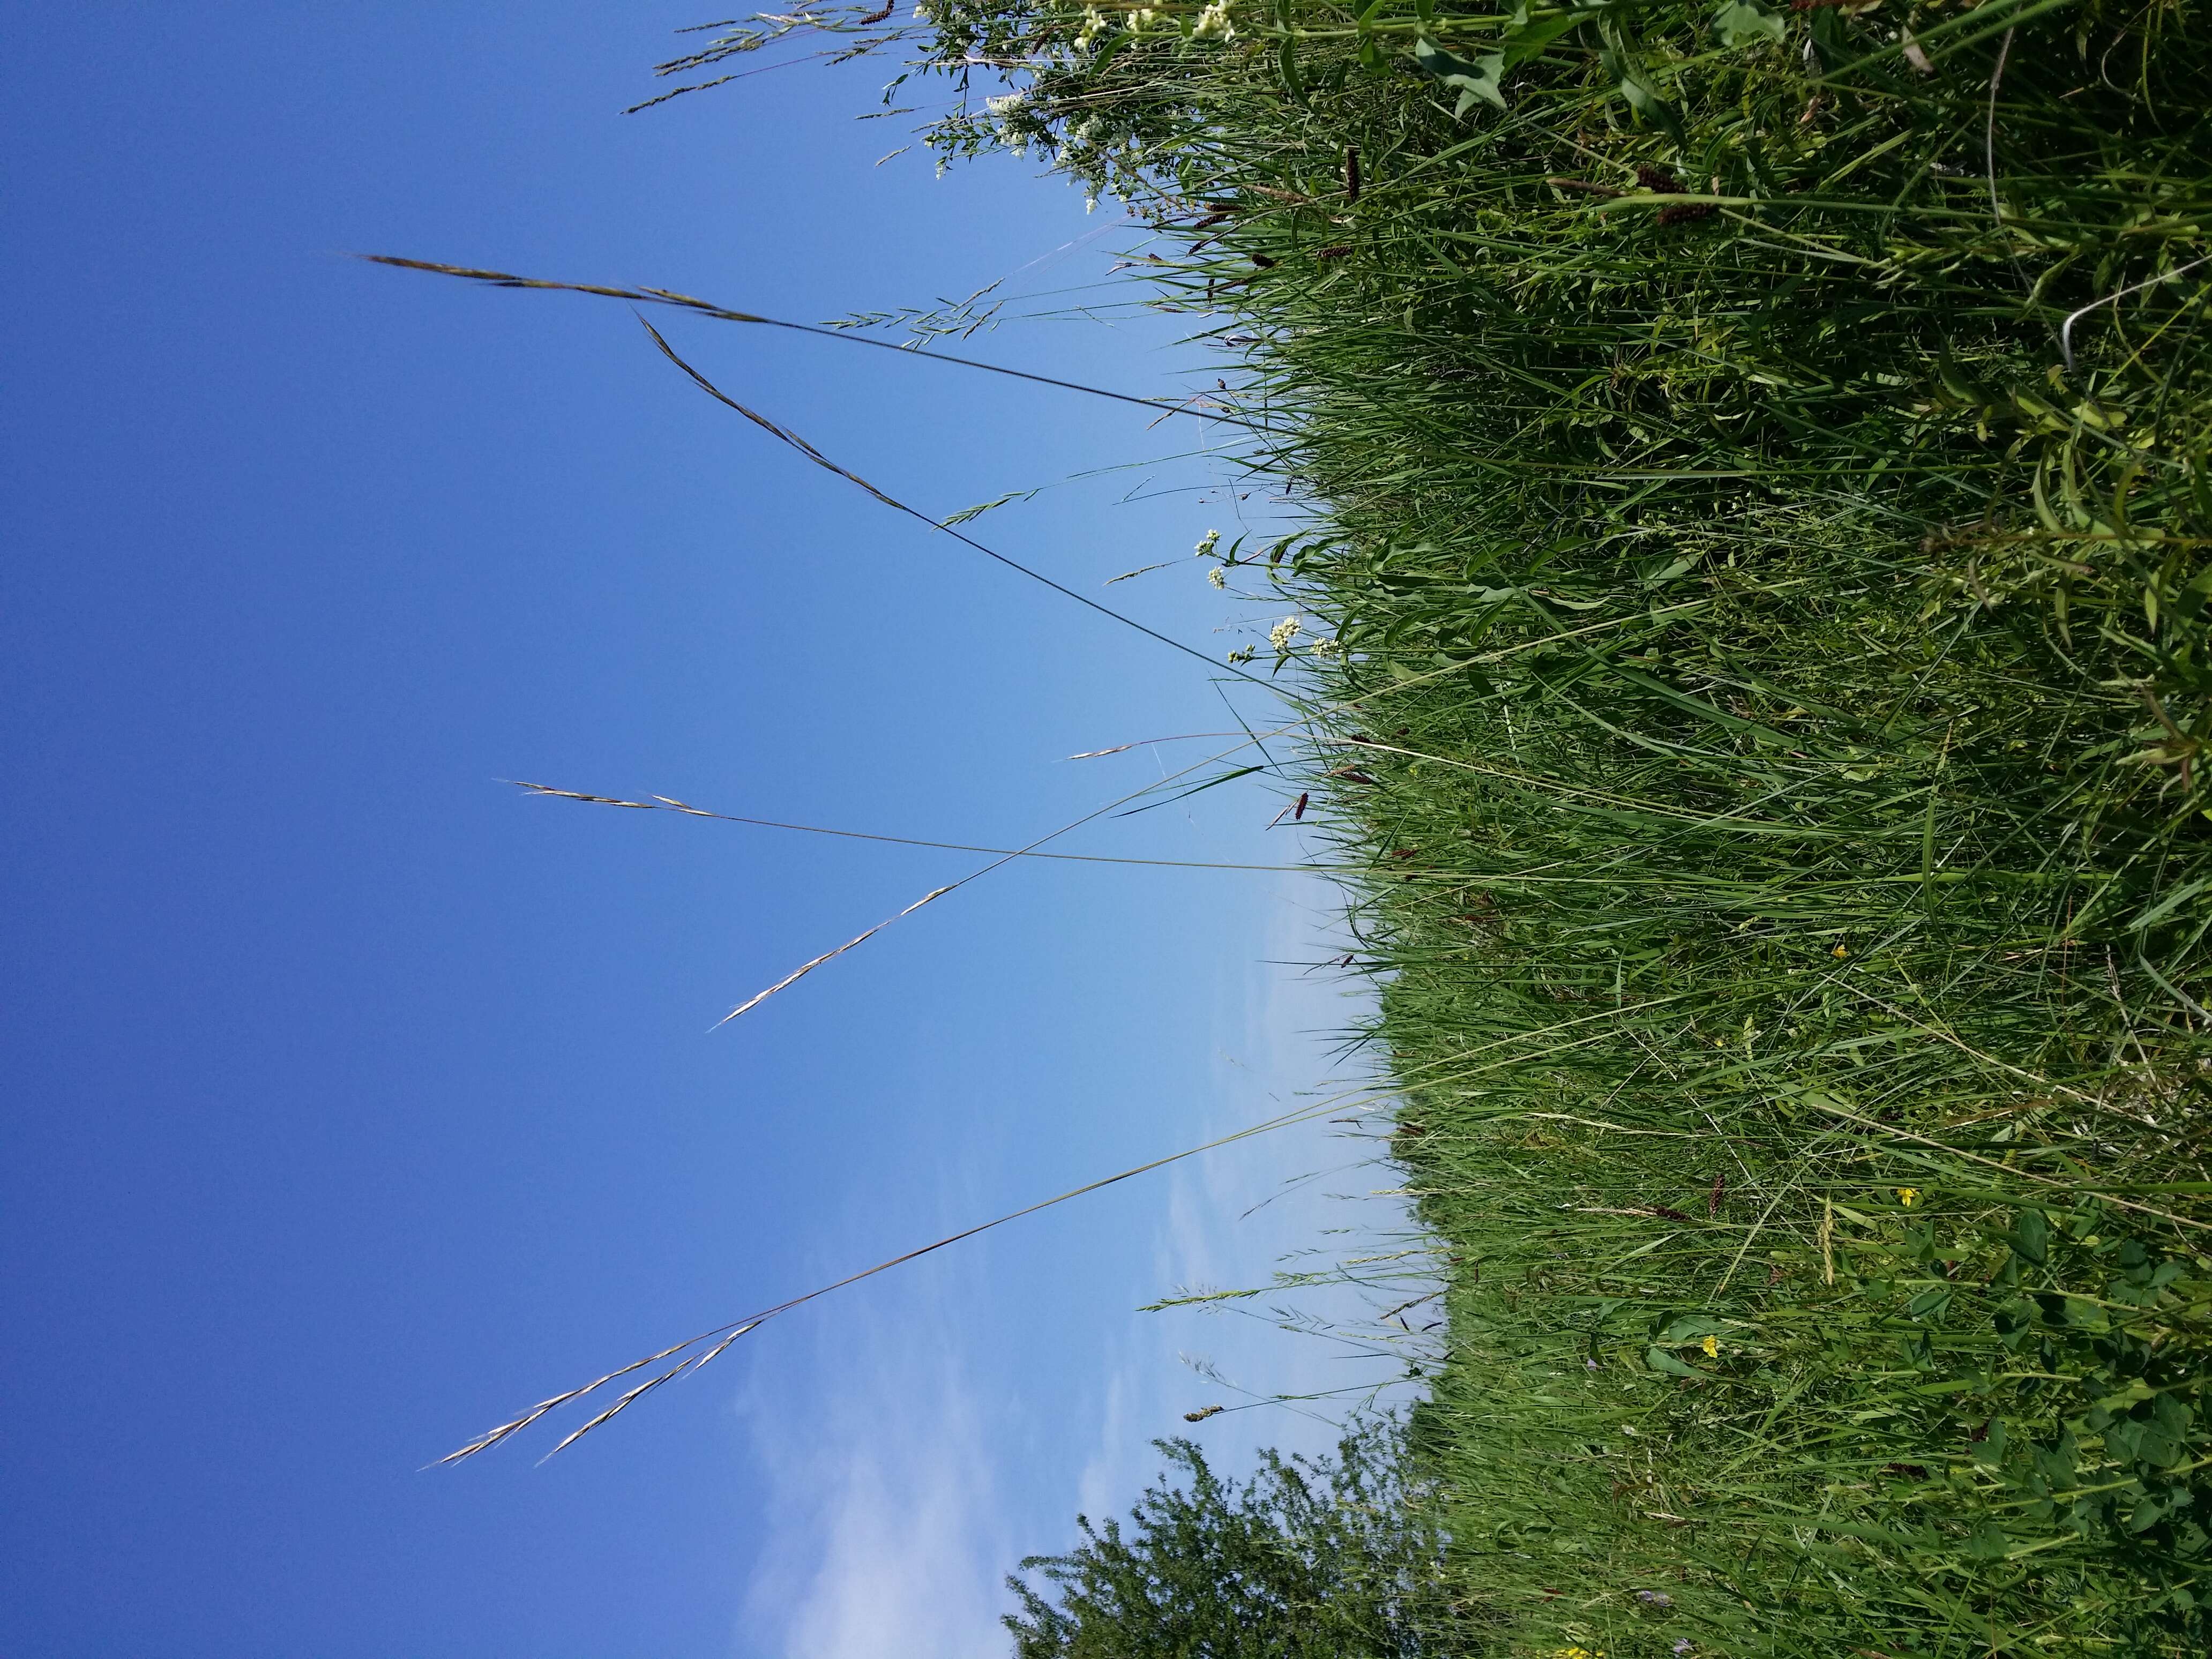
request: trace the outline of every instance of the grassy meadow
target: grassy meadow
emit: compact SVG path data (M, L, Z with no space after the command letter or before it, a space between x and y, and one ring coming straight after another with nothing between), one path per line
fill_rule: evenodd
M1499 1656L2201 1654L2212 1648L2212 1179L2205 1167L2212 870L2212 44L2191 6L2042 0L1479 7L1248 0L1135 8L926 0L922 14L808 20L905 69L896 100L941 76L957 108L924 131L946 159L1014 149L1123 202L1156 232L1139 274L1244 367L1213 398L1242 421L1234 452L1309 514L1295 535L1210 545L1219 583L1279 623L1237 665L1275 679L1310 721L1303 790L1347 880L1356 958L1381 989L1374 1044L1400 1094L1394 1152L1448 1261L1444 1349L1405 1454L1440 1505L1451 1615L1433 1648ZM790 25L713 35L677 72L710 81Z

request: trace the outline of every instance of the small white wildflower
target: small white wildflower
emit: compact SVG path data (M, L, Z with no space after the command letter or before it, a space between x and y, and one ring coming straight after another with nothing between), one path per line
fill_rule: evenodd
M1225 573L1220 566L1215 566L1208 571L1207 575L1209 582L1218 589L1225 589Z
M1026 94L1019 90L1002 95L988 97L985 100L987 108L993 116L1002 118L1018 111L1025 100Z
M1240 665L1252 660L1255 653L1251 648L1243 648L1231 652L1228 656L1228 661L1232 665Z
M1086 7L1084 22L1077 38L1079 46L1087 49L1095 40L1107 27L1106 18L1096 6Z
M1195 553L1200 556L1210 556L1218 543L1220 533L1217 529L1209 529L1195 545Z
M1217 0L1200 12L1192 29L1192 36L1198 39L1218 38L1225 40L1235 37L1236 30L1228 15L1226 0Z
M1309 648L1316 658L1333 659L1340 654L1341 648L1338 641L1332 636L1314 640Z
M1085 211L1088 214L1095 211L1098 201L1095 195L1086 195L1085 200Z
M1129 15L1130 27L1133 33L1143 33L1157 21L1159 15L1154 8L1146 7L1136 10Z
M1273 625L1269 633L1269 641L1274 650L1279 653L1288 651L1293 640L1301 630L1302 625L1298 618L1293 616L1285 617Z

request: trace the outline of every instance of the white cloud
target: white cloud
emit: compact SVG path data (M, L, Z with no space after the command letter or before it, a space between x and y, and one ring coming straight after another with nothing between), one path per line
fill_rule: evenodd
M882 1330L842 1356L836 1370L845 1380L794 1419L787 1404L772 1414L757 1397L740 1404L763 1469L775 1538L754 1575L738 1633L738 1651L808 1659L975 1659L1004 1656L1002 1576L1024 1550L1014 1540L984 1418L957 1352L940 1339L915 1341L911 1328L897 1340ZM849 1324L838 1333L842 1346L856 1335Z

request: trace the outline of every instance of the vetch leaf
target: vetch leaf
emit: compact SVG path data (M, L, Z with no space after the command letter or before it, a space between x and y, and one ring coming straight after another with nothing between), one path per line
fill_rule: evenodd
M2046 1260L2049 1233L2048 1223L2039 1210L2022 1209L2015 1228L2002 1236L2023 1261L2036 1266L2043 1265Z

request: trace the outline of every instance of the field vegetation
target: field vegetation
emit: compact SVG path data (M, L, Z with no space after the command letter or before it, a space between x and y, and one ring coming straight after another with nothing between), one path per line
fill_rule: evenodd
M1243 453L1310 507L1299 534L1215 551L1230 585L1301 619L1263 648L1314 716L1311 780L1341 861L1364 866L1352 906L1422 1218L1449 1249L1448 1358L1413 1425L1412 1454L1441 1496L1461 1645L1501 1653L2203 1653L2212 1642L2211 1210L2203 1156L2212 664L2212 343L2203 331L2212 191L2212 57L2187 7L2068 3L1705 5L1061 8L927 0L930 67L997 89L931 130L943 152L1022 149L1127 202L1162 234L1149 276L1247 364L1231 407L1267 428Z

